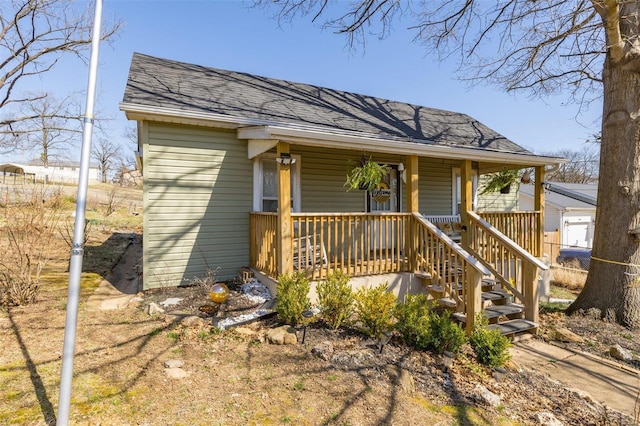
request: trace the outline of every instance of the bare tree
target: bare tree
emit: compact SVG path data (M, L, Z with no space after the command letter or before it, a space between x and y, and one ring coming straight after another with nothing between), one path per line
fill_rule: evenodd
M44 96L33 97L30 101L25 102L21 105L22 117L21 121L14 126L26 146L39 152L40 159L46 168L51 160L56 160L62 157L69 157L63 152L68 150L73 142L74 136L81 134L82 130L80 119L79 106L74 107L75 102L72 96L58 101L52 94L44 94Z
M494 83L508 90L521 90L536 96L568 90L570 98L581 106L597 99L603 99L598 206L591 266L584 289L569 310L596 308L606 318L634 328L640 327L640 286L637 281L640 258L640 245L631 231L640 227L640 109L640 2L624 0L550 0L456 1L438 0L416 3L407 3L396 0L362 0L346 4L334 3L327 0L253 0L259 6L276 5L280 19L293 19L298 15L308 16L325 27L347 35L351 45L371 34L386 35L400 15L415 33L415 39L429 51L439 52L442 59L457 58L461 70L470 80Z
M47 96L43 94L20 94L20 87L23 81L27 82L30 78L40 76L51 70L64 54L73 54L84 60L91 41L92 19L91 13L79 13L79 9L67 0L12 0L0 2L0 151L9 152L19 141L22 130L18 123L35 117L21 115L19 106L25 103L32 103ZM120 23L105 25L102 31L102 38L106 40L113 37L120 27Z
M565 149L545 154L551 156L564 158L568 159L567 163L563 164L556 170L546 175L546 180L551 181L571 183L585 183L583 184L595 183L598 181L599 167L599 150L592 145L584 145L580 150Z
M104 138L98 138L91 148L91 155L98 163L102 182L107 182L107 175L114 170L121 160L120 152L121 148L111 140Z

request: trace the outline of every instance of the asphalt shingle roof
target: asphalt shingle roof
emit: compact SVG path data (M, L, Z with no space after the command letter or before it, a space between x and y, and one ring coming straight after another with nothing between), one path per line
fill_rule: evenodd
M417 143L482 149L503 152L525 154L531 153L468 115L315 86L162 59L134 52L123 103L165 108L194 113L214 113L228 116L249 118L272 125L279 125L332 132L347 132L385 139L404 140Z

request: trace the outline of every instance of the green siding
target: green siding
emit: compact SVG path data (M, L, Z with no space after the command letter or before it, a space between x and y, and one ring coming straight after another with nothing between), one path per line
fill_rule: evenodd
M354 190L348 191L344 184L348 167L348 160L359 161L363 153L354 151L339 151L321 148L293 146L290 152L301 155L301 195L303 212L365 212L365 196L362 191ZM419 184L420 212L427 214L451 214L452 206L452 189L451 185L452 167L459 167L459 162L426 158L419 158ZM396 164L406 162L406 156L376 154L369 154L373 160L383 163ZM403 181L401 188L401 203L403 212L406 205L406 187Z
M220 268L217 278L226 279L236 276L238 268L248 264L249 242L248 215L252 206L252 162L247 159L247 141L238 141L234 132L208 129L199 127L144 123L144 196L145 200L144 229L144 288L183 285L196 276L204 277L208 269Z
M519 208L519 184L515 183L511 186L511 191L507 194L502 194L499 192L494 192L486 194L480 194L480 193L491 175L486 174L480 176L478 186L477 211L501 211L505 212L510 211L517 211Z
M459 167L459 162L439 159L427 158L419 158L419 209L421 213L431 215L445 215L452 214L452 167Z
M301 155L301 199L303 212L365 212L365 199L363 191L354 190L348 191L344 185L348 168L348 160L359 161L361 154L353 151L339 151L321 148L305 147L292 147L292 153ZM373 158L377 161L382 161L376 157Z

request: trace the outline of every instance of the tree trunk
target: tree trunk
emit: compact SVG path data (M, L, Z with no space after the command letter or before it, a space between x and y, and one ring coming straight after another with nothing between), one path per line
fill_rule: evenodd
M572 313L582 309L598 308L604 319L617 322L631 328L640 328L640 265L640 243L629 231L640 225L640 81L638 53L630 49L622 59L615 61L608 50L603 72L603 84L604 94L598 199L592 257L585 287L567 312ZM622 34L638 34L638 24L624 20L620 24Z

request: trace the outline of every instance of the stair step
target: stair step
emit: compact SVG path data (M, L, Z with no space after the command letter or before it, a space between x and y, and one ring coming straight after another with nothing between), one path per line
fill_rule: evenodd
M489 325L486 327L489 329L496 329L500 330L501 334L507 336L511 336L534 330L533 331L537 330L539 325L535 322L523 319L516 319Z
M438 300L438 304L446 308L451 309L457 309L457 305L456 301L450 298L441 298L439 299Z
M443 289L441 285L436 284L432 284L432 285L425 286L425 287L429 292L441 294L442 296L443 292ZM462 284L459 284L458 286L458 290L461 291L463 287Z
M493 302L503 300L511 300L512 295L504 290L500 289L495 289L490 291L482 292L482 301L491 301Z
M524 306L519 304L511 303L503 305L495 305L487 307L483 311L484 316L488 319L499 318L497 317L511 315L520 314L524 312ZM456 312L451 316L455 319L461 322L466 322L466 315L461 312Z
M420 279L425 280L430 280L432 279L432 275L430 273L422 272L417 272L419 273L415 273L415 276Z

